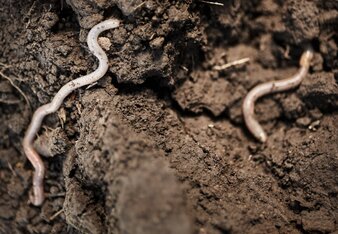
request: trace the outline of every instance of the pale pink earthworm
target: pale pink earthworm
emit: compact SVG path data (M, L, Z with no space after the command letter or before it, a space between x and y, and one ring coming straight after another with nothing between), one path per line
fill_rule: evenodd
M267 136L265 132L261 126L255 118L254 113L254 105L256 100L263 96L267 94L279 92L288 90L297 87L302 82L303 78L307 75L313 55L313 52L311 48L306 49L301 56L300 63L300 68L298 72L293 76L282 80L266 82L267 83L260 84L255 87L248 93L243 102L242 106L242 110L244 118L245 123L247 127L253 136L263 143L267 141Z
M119 21L116 19L109 19L94 26L89 32L87 39L88 46L93 55L97 57L99 61L99 66L95 71L87 75L78 78L65 84L57 93L51 102L40 107L36 110L23 140L23 149L28 159L32 164L35 170L33 178L33 195L30 195L30 200L32 204L38 206L42 204L44 200L44 187L43 182L45 171L44 164L40 157L33 147L33 141L41 126L43 120L45 116L58 110L66 97L74 90L83 86L88 85L100 79L108 71L108 60L107 56L97 42L98 36L100 33L106 30L113 29L119 26Z

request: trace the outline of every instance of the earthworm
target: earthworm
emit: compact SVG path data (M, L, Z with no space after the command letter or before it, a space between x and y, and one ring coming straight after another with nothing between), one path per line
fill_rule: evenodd
M260 84L255 87L248 93L243 102L242 106L242 110L244 118L245 123L247 127L254 137L263 143L267 141L267 136L265 132L254 116L254 105L256 100L264 95L279 92L285 91L297 87L302 82L303 78L307 75L310 65L311 60L313 56L313 52L312 48L307 48L303 53L300 59L300 68L298 72L294 75L288 78L282 80L266 82L267 83Z
M43 182L45 171L44 163L36 151L33 146L33 141L41 126L43 120L45 116L58 110L66 97L74 90L83 86L88 85L100 79L108 71L108 60L107 56L98 43L97 39L99 34L104 31L109 29L113 29L119 26L119 21L116 19L109 19L94 26L89 32L87 38L87 42L89 49L94 56L96 56L99 61L99 66L94 72L71 81L64 85L56 94L51 102L40 107L34 113L30 124L25 134L23 141L23 148L26 156L35 169L33 179L33 194L29 196L31 203L36 206L40 206L44 200L44 189Z

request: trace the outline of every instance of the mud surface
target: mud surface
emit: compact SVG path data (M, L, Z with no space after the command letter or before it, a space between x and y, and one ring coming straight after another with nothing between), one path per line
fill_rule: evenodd
M338 69L337 48L338 1L274 0L240 1L219 1L223 6L201 1L125 1L121 0L13 1L1 0L0 17L0 233L216 233L336 233L338 228L338 176ZM109 72L93 86L75 91L67 99L58 112L47 117L35 144L48 169L45 178L46 201L40 208L28 204L33 169L23 153L21 142L34 110L41 105L50 101L63 84L96 69L97 62L87 49L86 36L90 27L107 18L118 18L123 22L119 28L105 32L100 39L109 58ZM269 137L267 144L259 144L246 129L242 119L241 102L249 90L261 82L288 77L297 71L299 58L306 45L311 45L315 52L309 74L298 89L261 98L256 105L256 115ZM221 70L217 67L248 57L250 61Z

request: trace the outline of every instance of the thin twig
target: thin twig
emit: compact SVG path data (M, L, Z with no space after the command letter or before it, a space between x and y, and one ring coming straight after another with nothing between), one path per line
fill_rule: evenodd
M28 105L30 110L31 110L31 105L27 97L23 91L16 85L15 84L12 80L11 78L6 75L1 71L0 70L0 75L4 78L9 81L12 86L23 96L25 100Z
M11 65L3 64L5 63L0 62L0 65L4 67L5 68L11 67Z
M58 211L49 218L49 221L52 221L53 220L61 214L64 210L62 209Z
M64 192L59 192L61 193L56 193L46 194L46 197L50 198L59 197L65 197L66 193Z
M30 16L33 9L35 7L36 1L34 1L29 10L26 16L24 17L29 19L27 23L26 24L25 28L27 29L29 26L31 22L30 20Z
M224 70L230 67L235 66L246 63L250 61L250 58L242 58L244 59L240 59L226 64L218 66L214 66L213 69L214 70L219 71Z
M212 5L223 6L225 5L222 3L209 1L201 0L199 0L200 2Z
M0 99L0 103L2 103L10 105L16 104L20 103L20 100L15 99L17 100L9 100L1 98Z
M142 3L136 6L133 11L135 11L144 5L146 2L142 2Z
M7 161L8 167L14 176L17 176L17 174L10 163L8 162L10 161Z

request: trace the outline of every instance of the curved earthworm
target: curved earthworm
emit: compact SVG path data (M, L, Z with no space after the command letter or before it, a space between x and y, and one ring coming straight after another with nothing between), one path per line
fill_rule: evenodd
M267 94L279 92L288 90L297 87L302 82L303 78L307 75L311 60L313 56L313 52L311 48L306 49L301 56L300 63L300 68L298 72L293 76L282 80L266 82L267 83L260 84L255 87L248 93L243 102L242 109L243 114L245 123L249 130L255 138L264 143L267 139L267 136L263 129L254 116L254 104L257 99Z
M108 60L107 56L97 42L98 35L102 32L109 29L113 29L119 26L119 21L116 19L109 19L94 26L89 32L87 38L87 42L89 49L93 55L97 57L99 61L99 66L94 72L71 81L64 85L56 94L51 102L40 107L35 111L22 143L24 151L28 159L32 164L35 170L33 180L33 195L30 196L30 200L32 204L38 206L42 204L44 200L44 194L43 181L45 172L45 168L43 162L33 146L33 141L41 126L43 120L45 116L58 110L58 109L66 97L74 90L83 86L88 85L100 79L108 71Z

